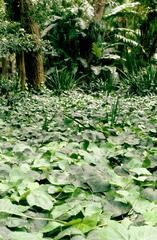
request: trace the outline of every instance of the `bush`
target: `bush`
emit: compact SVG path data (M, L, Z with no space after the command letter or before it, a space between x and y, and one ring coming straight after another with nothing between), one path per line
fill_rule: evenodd
M85 91L86 92L96 92L96 91L100 92L100 91L108 93L119 89L119 77L115 67L111 67L105 66L104 67L98 66L92 66L92 71L86 76L85 80L82 85L84 86L82 87Z
M5 76L1 76L0 79L0 96L7 95L11 92L15 92L14 93L18 91L20 87L19 84L19 80L17 75L14 76L13 76L10 78Z

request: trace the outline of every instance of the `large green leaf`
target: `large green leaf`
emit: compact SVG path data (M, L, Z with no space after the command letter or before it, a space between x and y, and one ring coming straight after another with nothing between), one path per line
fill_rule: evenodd
M155 207L155 204L151 202L150 202L147 200L140 198L136 200L133 205L133 208L135 212L143 214L144 213L151 210Z
M150 188L145 188L142 193L143 197L148 200L153 201L157 201L157 190L153 190L153 189L149 187Z
M19 167L13 167L9 173L9 178L11 182L15 182L16 183L18 181L20 181L26 178L27 176L25 172Z
M117 136L112 136L108 138L109 142L116 144L125 144L125 143L132 146L134 145L138 145L139 144L139 140L135 135L127 133L123 132L125 133L122 133Z
M58 222L52 221L50 221L47 225L42 228L41 231L42 233L46 233L51 232L58 228L60 229L65 225L63 224Z
M13 151L13 152L17 153L21 153L25 151L29 151L32 152L32 151L31 147L26 144L22 143L18 143L14 146Z
M46 192L41 190L36 189L34 190L28 194L26 198L29 205L32 206L36 206L46 210L51 210L53 206L53 200L51 196L47 193Z
M101 229L95 230L90 232L88 235L87 239L90 240L95 240L93 239L102 240L114 240L112 239L121 240L154 240L156 239L157 229L156 227L144 226L138 227L134 227L132 226L128 228L125 225L117 223L118 222L110 222L107 226Z
M79 235L83 235L81 231L80 230L73 227L71 227L69 228L64 230L57 235L54 239L55 240L65 239L63 238L66 237L67 237L67 236L71 238L72 236Z
M129 233L130 237L129 240L155 240L157 235L157 227L143 226L139 227L131 227L129 231L130 235Z
M111 201L106 200L102 201L103 209L103 210L105 214L109 214L113 217L117 217L122 216L127 213L128 213L131 208L132 207L128 204L122 202L110 200Z
M70 239L73 240L85 240L86 238L85 237L80 235L75 235L77 236L74 236Z
M145 168L134 168L130 169L130 171L138 175L144 175L149 176L152 174Z
M94 214L100 214L102 211L102 203L100 202L88 202L86 207L84 208L86 209L82 209L84 216L90 216Z
M0 194L2 194L8 191L10 187L9 184L4 183L0 183Z
M77 228L78 229L83 233L86 233L94 229L95 228L96 228L99 218L99 215L95 214L94 215L88 216L82 219L82 221L80 221L80 222L73 225L73 227Z
M96 175L95 176L93 175L86 179L87 183L90 187L92 191L92 192L96 193L97 192L105 192L110 190L110 183L106 180L101 177L102 176Z
M54 170L51 175L48 176L48 180L49 180L51 184L58 185L63 185L70 184L69 175L67 172L63 172L58 170Z
M152 226L156 226L157 224L157 208L154 208L152 209L148 211L147 211L143 214L145 222L147 222L145 223Z
M9 216L11 217L6 216L6 226L9 228L21 228L27 225L27 219L21 218L17 217L19 216L15 217Z
M9 234L10 239L13 240L20 240L18 239L23 240L31 240L29 239L36 240L42 240L46 239L42 237L44 236L40 233L35 233L19 232L13 232Z
M94 239L101 240L114 240L112 239L121 240L129 240L129 233L127 229L126 229L124 225L115 222L111 222L109 225L103 228L99 228L98 230L91 231L88 235L87 239L90 240L96 240Z
M19 216L25 216L24 212L30 207L26 206L18 205L12 203L9 199L0 199L0 212L2 213L6 213Z
M70 202L70 199L68 203L65 203L54 207L52 211L52 215L54 219L58 218L64 220L69 218L69 217L77 215L82 209L83 206L81 206L81 201L79 204L79 201Z
M9 240L9 238L10 230L5 226L0 224L0 240ZM7 222L7 217L6 220Z

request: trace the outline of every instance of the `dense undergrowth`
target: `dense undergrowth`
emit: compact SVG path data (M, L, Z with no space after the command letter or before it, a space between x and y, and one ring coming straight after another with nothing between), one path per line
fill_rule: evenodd
M6 98L0 98L0 224L0 239L7 240L24 240L31 239L35 240L50 239L57 240L61 239L66 240L114 240L155 240L157 233L157 192L156 188L157 164L157 100L157 96L125 98L117 96L109 96L104 94L86 95L80 92L65 93L58 97L53 96L48 91L41 95L22 93Z

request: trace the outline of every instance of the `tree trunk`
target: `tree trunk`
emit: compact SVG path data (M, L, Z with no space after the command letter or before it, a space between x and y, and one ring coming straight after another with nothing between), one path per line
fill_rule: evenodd
M22 51L21 53L16 55L16 60L18 68L18 73L20 81L20 85L22 90L25 90L26 86L26 76L25 65L24 52Z
M95 13L94 16L97 21L101 20L104 12L106 1L107 0L96 0L94 4Z
M7 5L7 9L11 20L16 21L21 23L21 27L25 28L26 33L30 34L33 36L34 44L34 50L26 51L22 53L22 52L18 55L19 61L18 60L19 67L18 65L19 71L19 76L22 77L20 80L23 85L25 81L26 78L29 89L30 88L39 89L44 80L44 74L43 59L42 55L40 51L40 33L38 24L34 21L33 16L33 5L31 1L32 0L6 0ZM25 65L25 69L24 71L24 67Z
M4 57L2 57L2 75L6 76L7 78L8 74L8 56L7 55Z
M40 51L41 44L40 43L40 32L38 24L35 22L31 14L32 9L33 11L33 6L31 0L20 0L23 4L24 12L22 20L23 21L22 25L23 25L26 32L33 35L33 39L35 44L35 50L33 51L25 52L25 62L26 72L26 76L28 80L28 86L37 89L39 89L44 80L44 72L43 59L42 55Z
M104 11L106 2L106 0L95 0L93 4L94 10L94 20L98 21L102 21L101 20L103 16ZM92 41L89 41L89 46L87 48L89 52L89 55L87 60L88 64L89 65L90 65L93 59L92 48Z

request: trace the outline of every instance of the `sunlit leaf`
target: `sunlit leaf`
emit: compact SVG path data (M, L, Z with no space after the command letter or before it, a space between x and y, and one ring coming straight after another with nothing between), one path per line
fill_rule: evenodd
M32 206L37 206L43 209L47 210L51 210L53 206L53 202L51 196L47 193L43 191L36 189L29 193L26 198L29 205Z

